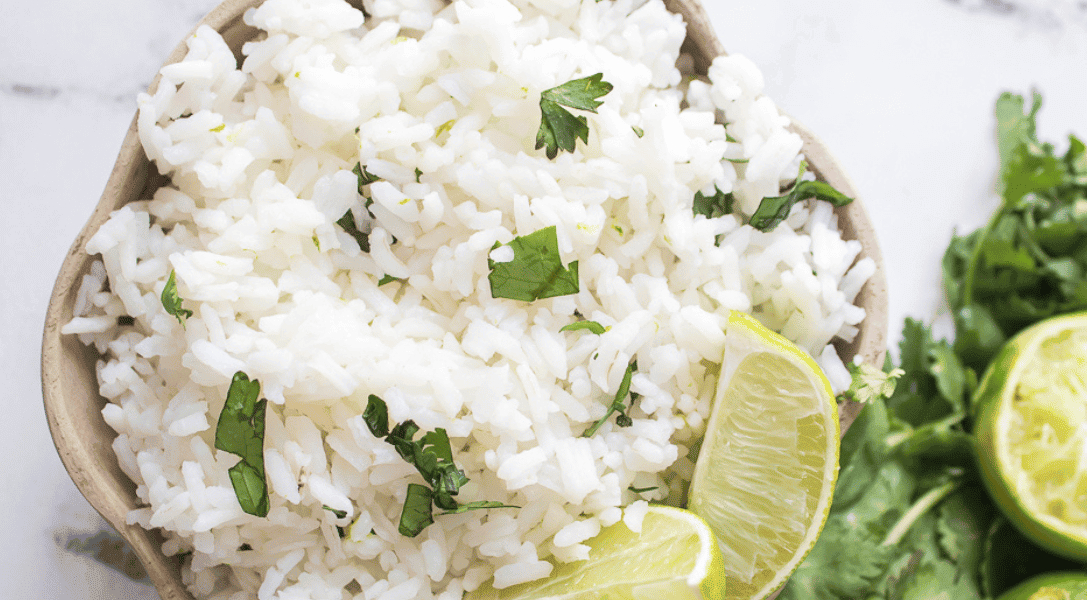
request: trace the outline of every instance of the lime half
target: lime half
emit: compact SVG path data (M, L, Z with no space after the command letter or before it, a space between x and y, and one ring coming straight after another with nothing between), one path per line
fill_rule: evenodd
M983 479L1000 508L1024 535L1050 551L1080 561L1087 561L1087 314L1079 313L1045 320L1021 332L1006 345L990 365L975 396L977 415L975 430L979 462Z
M668 507L652 506L644 517L640 534L632 532L623 521L608 527L586 543L590 548L590 559L583 561L559 564L547 578L496 590L488 584L466 595L466 600L632 600L636 599L675 600L717 599L722 597L725 585L722 556L710 528L701 518L686 510Z
M714 405L690 487L689 508L708 522L721 542L729 584L724 599L763 599L783 584L814 545L828 514L838 469L839 427L835 400L826 377L810 356L748 315L733 312L728 323L725 354Z

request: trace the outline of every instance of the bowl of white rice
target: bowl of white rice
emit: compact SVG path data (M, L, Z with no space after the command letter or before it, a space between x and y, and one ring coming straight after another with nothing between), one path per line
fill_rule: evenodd
M850 383L845 364L856 359L880 365L886 334L886 292L875 235L862 205L793 194L825 184L852 199L856 191L824 147L762 94L762 75L747 58L725 54L698 2L646 0L229 0L211 12L175 50L139 105L106 191L65 259L49 308L43 342L43 391L52 435L67 470L88 500L132 545L164 599L458 599L486 581L499 588L546 576L554 563L587 559L586 539L620 519L636 524L649 502L682 505L720 369L723 327L731 310L748 312L813 355L838 392ZM452 488L424 490L429 502L479 510L439 510L406 535L401 512L429 471L407 459L393 438L408 422L453 456L437 470L461 478ZM635 399L617 419L609 408L623 384ZM222 441L228 417L243 441ZM258 386L248 402L233 399L247 385ZM857 407L841 406L844 427ZM395 430L375 427L378 412Z

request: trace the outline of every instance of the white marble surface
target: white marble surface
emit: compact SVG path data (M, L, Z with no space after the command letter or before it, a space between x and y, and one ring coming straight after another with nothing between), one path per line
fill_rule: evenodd
M750 57L765 70L770 97L824 140L853 178L873 218L882 245L890 288L890 320L893 339L905 314L930 320L940 308L939 259L952 230L978 225L994 206L993 185L997 165L991 107L1002 90L1044 93L1040 135L1061 145L1068 131L1087 135L1087 10L1073 0L761 0L705 0L706 6L727 49ZM0 581L29 598L156 599L153 589L95 558L112 546L103 522L72 485L51 444L41 404L39 368L40 334L47 300L61 260L101 192L133 112L135 95L148 84L162 59L216 0L108 0L92 3L71 0L7 3L3 10L6 33L0 37L0 194L5 208L0 227L0 364L5 365L6 415L0 421L0 454L7 456L0 505Z

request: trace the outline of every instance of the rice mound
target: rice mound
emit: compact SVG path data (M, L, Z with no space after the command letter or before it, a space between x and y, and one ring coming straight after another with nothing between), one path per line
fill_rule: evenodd
M586 540L620 519L637 531L648 501L680 503L693 470L691 449L704 432L723 352L723 327L730 309L750 312L815 356L839 389L849 382L831 340L851 340L865 314L853 299L875 267L855 241L842 241L831 205L814 200L796 205L784 224L765 234L744 224L759 202L797 177L802 142L766 97L758 69L740 55L717 58L706 82L688 77L691 59L680 54L686 26L658 0L365 0L365 13L340 0L268 0L244 18L265 33L244 46L241 67L218 33L203 26L189 40L186 60L163 68L156 93L139 97L138 130L146 153L171 184L115 212L85 246L100 257L80 288L74 318L63 330L97 347L104 419L118 434L112 447L143 504L128 521L166 532L165 554L186 553L184 580L199 599L457 599L490 578L497 589L548 575L554 562L587 559ZM444 427L453 441L454 459L471 480L458 497L520 506L440 516L415 539L396 531L408 484L420 476L389 444L371 434L361 416L370 393L386 400L392 422L413 419L425 431ZM268 406L264 453L272 509L265 519L243 513L227 475L238 457L214 449L214 428L233 374L239 370L260 381ZM580 293L528 303L492 297L487 275L492 246L555 225L563 264L580 261ZM551 161L534 147L542 90L599 72L614 86L596 115L588 115L589 141ZM612 418L591 438L580 435L605 412L634 358L632 426L618 428ZM691 211L695 193L713 194L716 187L735 196L737 213L709 219ZM164 310L160 296L172 270L190 317L182 324ZM369 253L336 223L348 210L369 237ZM365 209L353 168L357 163L381 179L367 187L374 204ZM609 328L601 335L559 329L584 317Z

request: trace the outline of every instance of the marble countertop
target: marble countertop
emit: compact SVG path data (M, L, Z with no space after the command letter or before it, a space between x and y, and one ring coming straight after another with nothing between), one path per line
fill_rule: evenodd
M1062 147L1069 131L1087 135L1087 9L1073 0L841 0L817 2L802 0L706 0L707 9L727 50L747 55L765 71L768 94L787 112L820 136L852 177L874 221L883 252L890 291L890 331L894 342L905 315L931 320L940 312L939 261L952 231L978 226L997 204L993 189L997 167L992 106L1001 91L1042 92L1045 101L1039 117L1039 136ZM0 421L0 453L10 458L3 468L6 489L0 499L0 579L30 598L157 599L116 537L74 487L52 446L41 403L39 359L41 329L53 281L69 245L90 214L104 186L135 107L135 95L146 87L164 58L216 0L109 0L97 3L55 0L12 4L4 9L9 26L0 44L0 195L6 207L0 230L0 363L6 368L7 414Z

